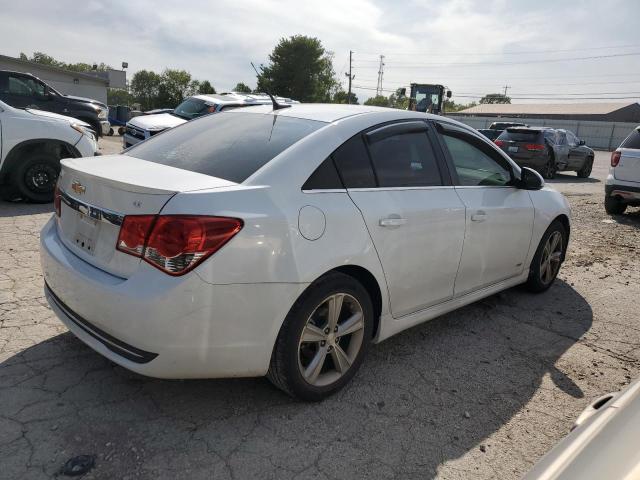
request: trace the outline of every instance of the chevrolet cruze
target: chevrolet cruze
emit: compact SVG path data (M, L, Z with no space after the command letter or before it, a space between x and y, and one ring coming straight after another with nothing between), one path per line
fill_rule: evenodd
M318 401L343 387L355 374L371 345L410 327L520 283L537 292L545 291L553 282L564 259L570 231L570 213L565 197L545 186L538 173L519 166L476 131L451 119L415 112L362 106L301 104L279 109L261 105L207 116L165 132L118 155L63 160L55 200L56 212L41 232L41 256L47 298L54 312L77 337L101 354L130 370L160 378L196 378L266 376L277 386L294 397Z

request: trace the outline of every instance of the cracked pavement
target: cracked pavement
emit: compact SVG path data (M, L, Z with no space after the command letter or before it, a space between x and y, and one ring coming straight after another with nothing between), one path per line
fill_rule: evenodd
M574 214L571 249L555 285L546 294L534 295L515 288L416 327L373 347L354 381L340 393L319 404L293 402L264 379L166 381L147 378L122 369L91 350L69 333L48 308L43 294L38 252L38 231L51 214L52 206L0 202L0 476L10 479L54 479L67 459L80 454L96 455L96 467L82 478L348 479L369 478L511 479L520 477L568 431L574 419L591 400L607 392L619 390L640 374L640 326L636 319L640 285L639 277L640 215L634 208L629 215L613 218L606 215L602 204L608 152L597 152L594 180L584 181L569 172L552 183L568 195ZM105 145L117 138L100 140Z

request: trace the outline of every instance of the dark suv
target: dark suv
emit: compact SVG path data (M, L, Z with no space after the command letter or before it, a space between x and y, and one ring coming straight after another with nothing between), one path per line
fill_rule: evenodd
M571 131L544 127L510 127L503 131L500 136L493 142L510 156L518 165L532 168L538 171L546 179L554 178L558 170L571 170L577 172L578 177L587 178L590 174L592 169L594 156L593 150L585 146L585 142L577 138Z
M31 74L0 70L0 99L7 104L16 108L30 108L52 112L71 117L81 120L89 124L96 134L96 138L109 131L108 112L107 106L100 102L87 98L63 95L36 77Z

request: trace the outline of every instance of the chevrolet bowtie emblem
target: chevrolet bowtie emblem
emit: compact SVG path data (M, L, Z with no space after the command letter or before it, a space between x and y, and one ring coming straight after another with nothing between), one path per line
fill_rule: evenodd
M82 185L79 181L74 181L71 186L71 188L75 193L80 195L85 193L86 191L86 187Z

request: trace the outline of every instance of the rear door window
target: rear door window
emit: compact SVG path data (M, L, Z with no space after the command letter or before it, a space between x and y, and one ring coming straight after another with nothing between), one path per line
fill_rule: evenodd
M137 144L124 153L141 159L182 169L213 176L234 182L241 183L276 156L292 145L325 125L325 122L268 114L255 114L238 111L229 111L206 116L166 131L159 135Z
M358 134L347 141L334 151L332 157L338 170L345 188L372 188L376 187L376 180L362 135Z
M436 156L427 135L427 130L425 122L408 122L393 125L368 133L367 135L371 157L378 181L380 187L405 187L438 186L443 184Z
M640 130L634 130L622 143L619 148L640 149Z

